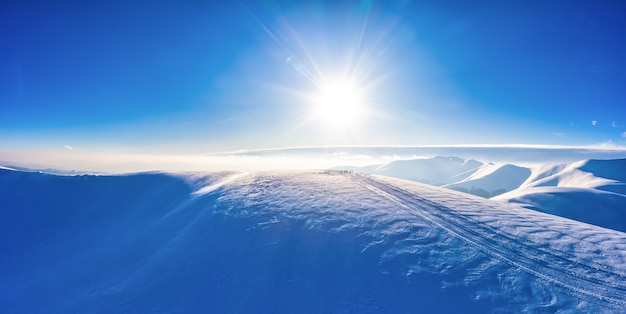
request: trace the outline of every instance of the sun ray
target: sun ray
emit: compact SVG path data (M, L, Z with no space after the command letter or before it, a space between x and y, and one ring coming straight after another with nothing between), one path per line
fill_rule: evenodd
M360 13L346 16L349 20L339 28L326 28L325 23L319 28L307 27L318 22L315 18L306 23L292 16L278 15L273 28L270 23L255 20L270 37L276 49L276 54L292 72L282 77L282 82L277 82L272 86L288 97L276 101L287 104L298 115L289 128L285 129L286 136L297 134L317 140L327 138L327 144L346 144L358 142L363 135L366 126L379 126L371 123L389 115L381 112L379 89L391 74L392 70L388 65L390 55L388 50L394 29L399 25L393 21L381 20L371 8Z

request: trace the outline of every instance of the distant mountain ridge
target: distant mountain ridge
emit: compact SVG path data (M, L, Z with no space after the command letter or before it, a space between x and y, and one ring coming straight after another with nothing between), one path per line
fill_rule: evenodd
M484 197L490 197L494 192L505 189L501 193L518 188L526 179L531 171L527 168L511 165L498 165L490 163L485 163L472 159L465 160L461 158L449 156L437 156L432 158L405 160L397 160L382 164L359 167L337 167L332 169L349 169L360 172L394 177L449 188Z
M455 157L434 157L426 159L404 160L394 161L381 165L372 165L352 169L360 172L390 176L439 186L496 200L522 204L529 208L570 218L621 231L626 231L626 159L596 160L583 160L569 163L553 164L548 163L531 167L527 167L510 164L501 164L485 163L471 159L467 160Z
M573 219L620 231L626 231L626 159L593 160L584 160L567 163L548 163L530 167L511 164L498 164L448 156L438 156L431 158L392 161L384 164L377 164L360 167L336 167L332 169L345 169L363 173L375 174L404 179L443 187L499 201L517 203L532 209ZM67 175L83 174L75 172L51 169L36 171ZM7 169L34 171L27 169L12 167L3 167Z
M337 170L348 169L360 172L383 175L425 183L438 186L457 182L469 176L484 164L483 163L472 159L466 160L456 157L437 156L432 158L405 160L396 160L383 164L370 165L362 167L338 167L332 168Z
M531 172L529 168L508 164L501 165L491 164L486 164L465 179L455 183L444 185L444 187L472 193L469 191L480 189L488 193L482 196L489 197L501 194L519 188L522 183L530 176Z

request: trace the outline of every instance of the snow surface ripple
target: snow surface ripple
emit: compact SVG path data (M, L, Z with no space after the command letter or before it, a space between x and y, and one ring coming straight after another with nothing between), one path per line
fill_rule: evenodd
M626 237L624 233L465 194L404 180L335 171L311 171L198 174L139 174L123 176L75 176L65 177L1 170L0 175L0 250L6 254L0 259L0 309L5 313L136 313L157 312L200 313L212 312L231 313L438 313L443 312L488 313L528 312L539 313L620 313L626 310Z
M626 279L623 268L618 270L610 266L579 258L565 252L543 249L534 242L526 240L518 236L514 237L499 229L477 221L455 210L399 188L368 177L355 175L355 181L364 185L369 189L393 201L417 215L433 223L478 249L496 258L504 261L548 282L553 283L562 288L564 292L574 296L587 299L592 302L596 299L608 302L616 309L626 309ZM532 217L524 217L528 221Z

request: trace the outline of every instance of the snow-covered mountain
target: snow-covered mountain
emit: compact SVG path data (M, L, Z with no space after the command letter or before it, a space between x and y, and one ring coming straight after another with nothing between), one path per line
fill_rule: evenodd
M626 232L626 195L589 188L557 187L551 186L536 187L520 189L492 198L495 200L502 200L514 203L518 203L528 208L535 209L544 212L557 215L616 230Z
M405 179L439 186L452 183L458 182L468 177L481 167L484 163L473 160L466 160L456 157L449 157L437 156L431 158L423 159L401 160L395 160L385 164L364 166L365 167L339 167L333 168L339 170L344 169L353 170L358 172L375 174Z
M497 164L472 160L466 160L454 157L436 157L427 159L396 161L383 165L373 165L352 169L359 172L384 175L406 179L424 183L428 183L495 200L521 204L529 208L621 231L626 231L626 159L602 160L584 160L570 163L556 164L549 163L526 167L509 164Z
M479 198L447 189L393 178L338 171L302 171L246 173L147 173L118 176L60 176L0 169L0 252L0 307L3 313L144 313L148 312L217 313L297 313L310 312L399 313L582 312L593 313L622 312L626 306L626 234L502 202Z
M533 169L532 173L524 183L519 187L526 188L544 186L569 187L572 188L589 188L626 194L626 159L618 159L614 160L586 160L564 164L547 164L539 166Z
M482 196L489 197L519 188L521 184L525 182L531 173L531 169L510 164L498 165L489 163L482 166L465 179L451 184L443 185L445 187L474 194L480 194L476 191L484 191Z
M508 164L501 164L485 163L471 159L466 160L456 157L435 156L431 158L407 160L397 160L384 164L378 164L359 167L340 167L332 168L338 170L345 169L360 172L388 176L440 186L488 198L492 196L517 189L529 176L531 172L529 168Z
M494 197L494 199L523 204L527 207L569 218L621 231L626 231L626 159L618 159L616 160L587 160L564 164L548 164L535 167L526 181L516 190Z

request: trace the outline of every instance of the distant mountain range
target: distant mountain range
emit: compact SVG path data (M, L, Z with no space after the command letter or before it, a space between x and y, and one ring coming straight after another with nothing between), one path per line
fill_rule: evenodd
M360 167L339 167L335 169L347 169L359 172L389 176L435 185L496 200L517 203L529 208L621 231L626 231L626 159L600 160L584 160L575 162L555 164L548 163L530 167L510 164L485 163L471 159L467 160L456 157L439 157L425 159L399 160L383 164Z

